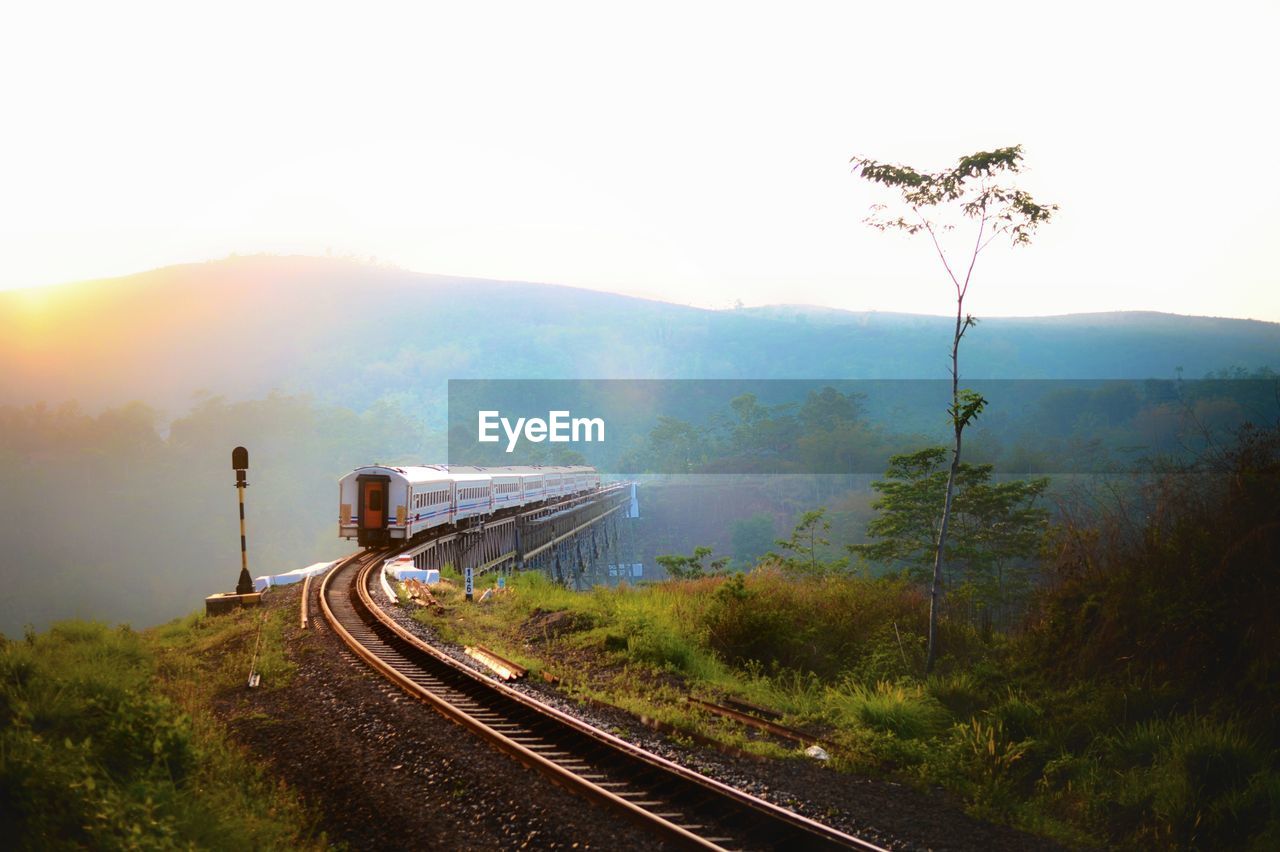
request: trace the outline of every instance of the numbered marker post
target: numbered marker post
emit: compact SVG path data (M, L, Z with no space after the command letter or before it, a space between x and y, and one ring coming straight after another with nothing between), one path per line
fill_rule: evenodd
M469 602L473 601L473 567L465 567L464 578L465 599Z

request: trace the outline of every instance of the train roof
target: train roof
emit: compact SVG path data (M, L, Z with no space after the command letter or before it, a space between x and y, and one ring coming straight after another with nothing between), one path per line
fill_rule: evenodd
M493 476L512 475L534 475L548 473L562 474L571 473L593 473L595 469L588 466L526 466L492 467L453 465L375 465L361 466L346 476L365 474L385 475L400 478L412 483L422 483L452 481L463 482L478 482L491 480Z
M441 465L441 467L450 471L488 473L493 475L532 474L551 472L555 473L576 472L594 472L594 468L582 465L560 466L527 465L519 466L481 466L459 465Z
M455 481L462 478L456 474L452 474L441 466L403 466L381 465L368 465L357 468L346 476L366 474L385 475L415 483Z

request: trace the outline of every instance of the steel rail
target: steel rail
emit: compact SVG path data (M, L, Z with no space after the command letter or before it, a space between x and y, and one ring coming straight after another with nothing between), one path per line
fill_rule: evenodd
M818 743L818 739L808 733L784 726L770 720L758 718L734 708L690 696L685 699L687 703L700 709L770 734L776 737L798 743L804 746L811 746Z
M320 604L327 621L356 655L397 686L510 755L584 797L617 810L662 837L689 848L724 848L723 843L740 843L742 837L777 848L846 848L880 850L877 846L781 808L646 751L461 664L403 628L376 604L368 591L368 575L391 551L375 551L350 557L326 575L320 590ZM332 592L338 576L347 577L346 598ZM698 823L710 815L712 826ZM724 829L734 836L720 836Z
M697 835L642 808L522 745L408 676L356 638L333 612L329 602L330 580L355 565L361 566L353 581L364 594L360 595L367 607L373 603L365 587L369 571L384 554L377 552L377 558L365 560L362 553L350 558L327 576L320 589L320 602L328 622L353 652L378 672L410 695L430 705L442 714L526 765L544 773L555 782L596 802L622 811L651 830L688 848L723 849Z

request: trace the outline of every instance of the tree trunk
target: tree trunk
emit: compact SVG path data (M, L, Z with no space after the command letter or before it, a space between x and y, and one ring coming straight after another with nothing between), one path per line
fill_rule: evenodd
M946 544L955 484L960 462L963 425L959 416L958 359L958 349L963 331L962 320L962 310L963 294L957 299L957 317L951 357L952 393L952 406L954 433L953 455L947 480L942 518L939 530L931 588L927 654L925 666L925 675L932 673L937 654L937 625L939 614L939 598L941 593L944 549Z

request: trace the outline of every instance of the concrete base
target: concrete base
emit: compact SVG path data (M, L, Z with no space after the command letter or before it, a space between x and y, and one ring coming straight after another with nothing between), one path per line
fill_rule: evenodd
M261 591L247 594L219 593L210 596L205 599L207 615L221 615L235 610L242 607L255 607L260 605L262 595Z

